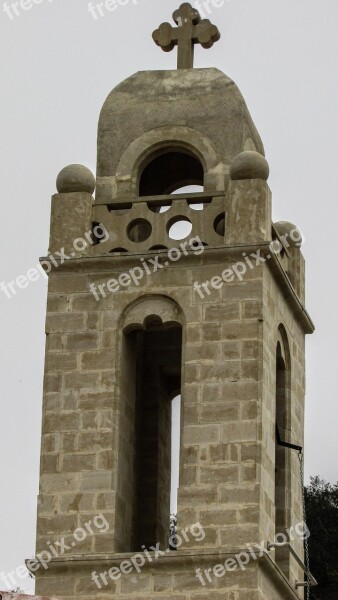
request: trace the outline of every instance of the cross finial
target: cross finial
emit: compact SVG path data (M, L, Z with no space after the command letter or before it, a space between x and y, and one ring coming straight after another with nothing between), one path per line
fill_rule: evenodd
M178 27L174 27L168 22L161 24L159 28L153 32L153 38L156 44L161 47L164 51L169 52L177 45L178 47L178 61L177 65L178 69L186 69L193 68L194 52L194 45L199 43L205 48L211 48L214 43L220 39L220 33L217 27L207 19L202 20L198 11L186 2L181 5L180 8L173 13L173 18Z

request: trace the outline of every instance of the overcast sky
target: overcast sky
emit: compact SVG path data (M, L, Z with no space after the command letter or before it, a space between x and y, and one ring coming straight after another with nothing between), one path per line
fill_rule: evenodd
M338 2L333 0L225 0L222 7L212 9L211 19L221 29L222 39L210 51L196 50L195 66L217 67L233 78L242 91L263 141L271 170L270 184L273 194L273 220L289 220L301 227L306 239L303 250L307 263L307 308L317 327L315 335L307 338L306 476L318 474L332 482L338 479L337 419L337 296L336 237L338 210L337 184L338 142ZM176 68L176 52L166 54L154 45L150 34L162 22L170 19L180 0L122 0L116 9L95 20L88 10L87 0L42 0L17 16L14 9L4 12L4 1L0 0L1 78L0 142L2 154L1 281L8 281L27 273L48 250L50 198L55 191L55 177L65 165L76 162L86 165L95 171L97 122L101 106L110 90L122 80L139 70ZM1 339L1 401L0 474L0 572L14 570L34 553L40 441L46 282L42 278L10 300L0 291ZM30 581L17 580L24 590L33 590Z

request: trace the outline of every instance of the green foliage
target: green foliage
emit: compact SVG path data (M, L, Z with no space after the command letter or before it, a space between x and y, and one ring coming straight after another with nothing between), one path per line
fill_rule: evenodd
M170 538L170 542L169 546L170 550L174 551L177 549L176 546L177 523L177 514L171 512L170 517L170 529L169 534Z
M309 486L305 488L307 525L311 533L309 540L310 560L311 561L310 568L319 585L311 590L311 600L337 600L338 596L338 483L333 485L323 480L317 476L311 478L311 482Z

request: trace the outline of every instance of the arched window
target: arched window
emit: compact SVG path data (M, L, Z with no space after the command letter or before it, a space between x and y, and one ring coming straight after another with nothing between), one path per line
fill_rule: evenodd
M140 551L144 547L154 546L159 542L162 549L168 547L171 501L175 504L175 498L171 498L172 474L172 428L174 424L172 403L181 393L182 326L178 318L178 309L167 300L144 298L135 307L135 320L132 314L123 327L121 363L121 393L119 413L119 431L120 435L118 467L116 536L119 541L119 550L123 552ZM176 436L180 437L176 417Z
M282 325L279 329L279 333L276 351L276 430L275 453L275 528L276 542L279 543L288 536L287 531L290 527L291 462L291 457L289 449L280 444L281 440L290 442L290 391L291 377L289 348L286 333ZM289 552L287 548L280 547L276 549L276 561L278 565L288 578L289 575Z
M143 167L139 182L139 196L168 195L183 187L193 185L204 186L204 171L202 163L197 156L188 150L181 148L165 148L153 155Z

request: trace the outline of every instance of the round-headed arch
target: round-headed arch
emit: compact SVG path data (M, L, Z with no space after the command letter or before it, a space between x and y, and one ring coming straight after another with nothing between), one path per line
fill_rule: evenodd
M206 191L218 189L224 187L225 166L222 162L210 139L197 130L183 126L166 126L157 128L147 132L132 142L121 157L117 170L117 195L119 195L119 185L126 194L126 184L129 188L129 193L133 196L139 196L140 181L144 172L154 160L159 160L162 155L179 153L188 169L186 177L179 173L177 182L165 182L166 191L170 193L174 190L176 185L182 184L199 183L203 180Z
M123 332L127 334L134 330L146 330L151 327L160 325L165 328L176 327L183 327L184 323L184 317L182 309L175 300L163 295L154 295L148 294L141 297L134 301L125 308L120 318L120 327Z

